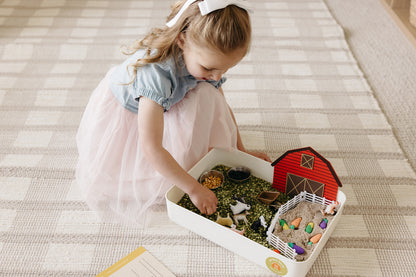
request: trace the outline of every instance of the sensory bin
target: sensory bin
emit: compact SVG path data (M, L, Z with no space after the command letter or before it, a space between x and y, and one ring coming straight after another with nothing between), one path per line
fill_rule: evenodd
M223 185L213 190L219 199L220 205L217 212L210 216L201 215L183 191L175 185L166 193L166 199L168 216L172 221L242 257L265 268L278 275L288 277L294 277L305 276L311 267L328 240L341 216L346 199L345 194L337 189L339 185L335 176L335 172L324 158L309 148L289 151L272 164L248 154L237 150L230 151L214 148L187 172L197 181L202 174L214 168L222 167L221 171L225 173L229 167L248 167L252 175L247 182L238 183L230 183L227 177ZM298 260L295 250L273 233L277 225L278 217L297 206L302 200L325 206L331 205L335 200L340 203L336 209L337 213L332 218L320 240L315 244L307 260ZM332 177L323 190L325 197L321 197L311 191L305 191L299 188L297 194L290 198L281 193L287 190L280 183L280 176L282 171L292 174L287 166L296 165L294 169L301 169L304 156L310 157L314 155L317 166L314 171L322 178L322 170L326 169ZM233 212L230 206L240 200L250 203L250 209L239 213L251 212L246 216L247 224L242 219L235 230L244 231L242 235L223 225L233 223ZM253 224L259 222L258 216L264 217L265 228L262 224ZM221 213L220 224L215 221ZM288 158L292 161L284 165ZM267 226L267 236L263 236ZM249 182L257 183L249 186ZM277 200L273 198L279 193ZM302 174L297 176L309 177ZM278 191L272 188L274 185Z

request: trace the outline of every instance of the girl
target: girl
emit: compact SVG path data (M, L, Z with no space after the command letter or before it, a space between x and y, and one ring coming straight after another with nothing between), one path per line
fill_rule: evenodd
M110 70L93 93L84 113L76 138L79 154L76 177L89 205L107 219L129 219L139 223L144 214L153 204L162 203L164 194L173 183L189 195L193 203L202 213L210 215L216 211L217 201L214 193L197 182L187 171L213 147L229 149L235 148L266 160L271 161L265 153L248 152L243 145L233 115L224 98L221 86L225 79L222 75L241 60L248 51L251 37L251 28L246 1L203 0L179 1L172 9L167 27L154 29L131 49L129 58L122 64Z

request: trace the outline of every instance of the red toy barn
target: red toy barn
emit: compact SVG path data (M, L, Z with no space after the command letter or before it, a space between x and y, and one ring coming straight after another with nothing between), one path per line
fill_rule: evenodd
M329 161L328 161L311 147L306 147L288 151L271 164L274 166L273 187L279 191L287 194L290 196L294 196L298 194L302 191L306 191L312 193L330 200L336 200L337 197L338 187L343 187L333 168Z

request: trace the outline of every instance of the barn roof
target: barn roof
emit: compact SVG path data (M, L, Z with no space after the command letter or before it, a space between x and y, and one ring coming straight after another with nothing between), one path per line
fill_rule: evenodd
M292 153L299 152L309 151L311 152L318 158L323 162L325 163L335 180L339 187L342 187L342 184L339 179L335 171L330 162L321 155L311 147L305 147L303 148L293 149L286 152L277 159L270 165L274 166L277 164L288 155Z

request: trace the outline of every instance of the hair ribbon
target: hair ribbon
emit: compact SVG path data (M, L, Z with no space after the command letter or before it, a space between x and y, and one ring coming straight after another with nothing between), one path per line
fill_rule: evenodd
M251 7L250 3L246 0L203 0L205 1L201 1L198 5L202 16L210 13L216 10L222 9L230 5L235 5L248 11L251 11ZM197 1L198 0L188 0L182 7L178 13L168 22L165 24L169 27L171 27L176 24L176 23L181 16L188 7L193 3Z

